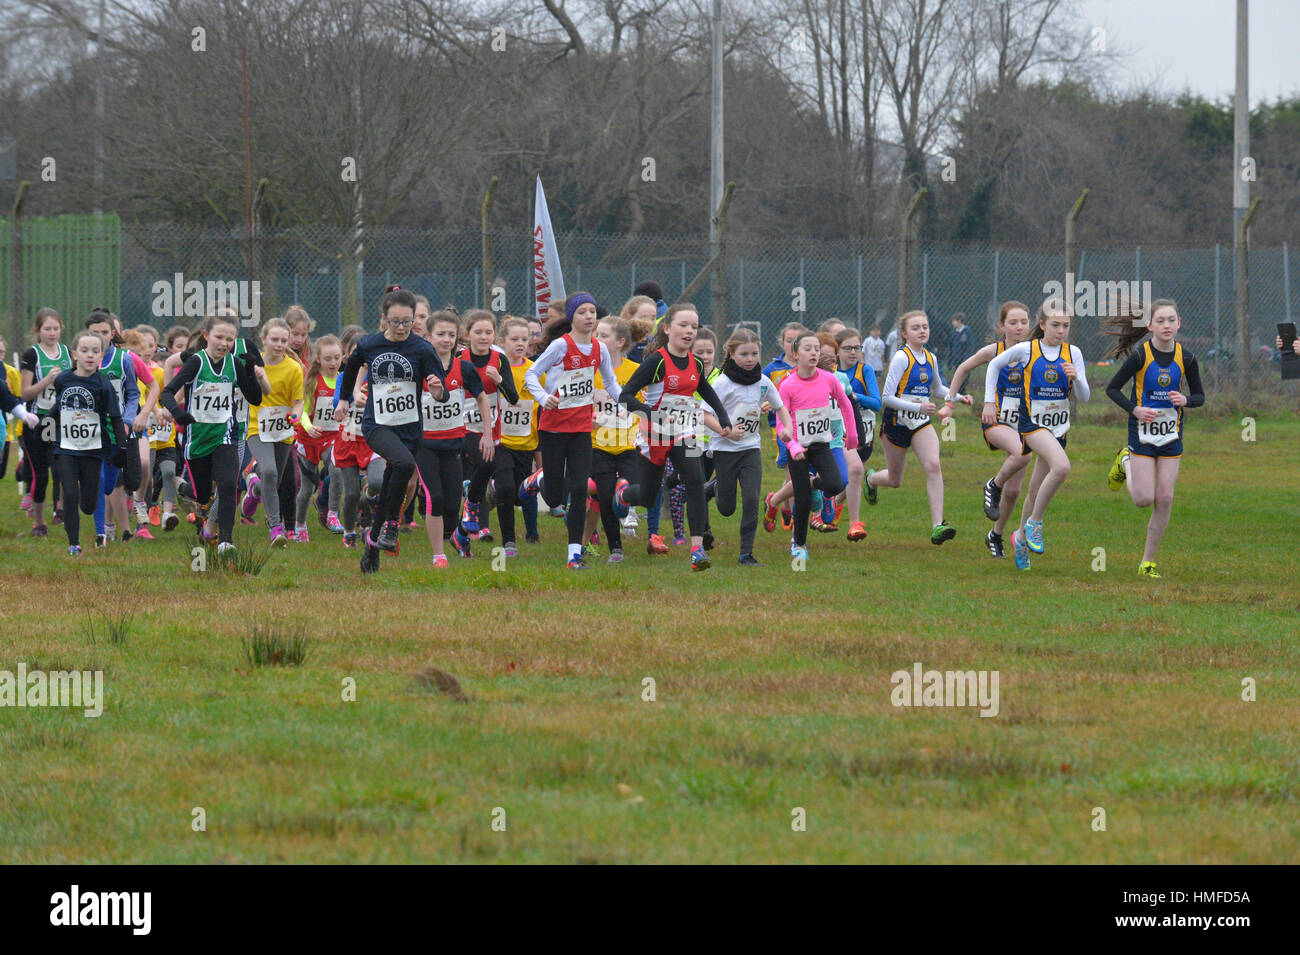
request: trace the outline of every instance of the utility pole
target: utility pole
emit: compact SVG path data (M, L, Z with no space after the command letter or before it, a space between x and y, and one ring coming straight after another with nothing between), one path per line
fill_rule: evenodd
M720 248L719 211L724 192L723 43L721 0L712 0L712 77L710 187L710 255L719 258ZM726 277L725 262L720 260L712 282L712 300L715 324L720 321L725 324L726 302Z
M1247 211L1250 206L1250 182L1245 174L1250 150L1248 82L1249 70L1248 41L1248 0L1237 0L1235 72L1233 178L1234 227L1233 232L1236 253L1234 260L1235 314L1237 349L1234 365L1238 388L1244 391L1247 379L1250 341L1247 261L1249 248L1248 229L1254 210Z
M103 142L104 114L104 56L105 0L99 0L98 9L98 25L96 57L96 84L94 146L94 202L93 213L97 220L102 216L104 151Z

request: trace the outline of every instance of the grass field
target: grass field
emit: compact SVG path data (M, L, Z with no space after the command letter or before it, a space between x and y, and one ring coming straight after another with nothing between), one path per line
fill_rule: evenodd
M1254 442L1243 441L1239 419L1189 418L1186 455L1157 582L1135 576L1147 517L1103 480L1124 428L1114 412L1071 432L1074 472L1047 515L1047 551L1027 574L987 557L977 490L996 462L967 417L943 454L954 543L931 546L919 470L865 513L870 535L864 545L814 533L807 571L792 572L785 537L760 533L758 571L735 566L735 522L715 520L718 563L705 575L690 573L683 550L653 560L633 541L626 564L565 571L562 522L543 517L543 542L496 574L486 554L434 575L421 529L374 579L359 575L356 554L313 526L313 542L276 553L258 577L191 572L188 532L68 559L60 527L45 542L29 538L11 478L0 487L0 669L103 669L106 710L97 720L68 709L0 709L0 862L1147 862L1288 863L1300 858L1300 586L1296 572L1300 422L1293 414L1260 417ZM892 707L890 672L926 668L1000 672L1000 714L981 719L973 709ZM300 667L252 667L243 648L258 622L307 632L308 658ZM414 679L431 664L457 676L470 700L460 703ZM238 543L265 547L262 528L239 528ZM1243 678L1256 680L1257 701L1242 701ZM125 639L108 640L108 622L126 622ZM656 680L656 702L642 701L643 678ZM1094 806L1106 810L1106 831L1093 831ZM794 808L806 811L806 832L791 829ZM355 679L356 702L342 701L345 678ZM194 808L204 809L207 831L193 831ZM504 808L505 832L492 829L494 807ZM1106 571L1092 570L1097 548L1106 548Z

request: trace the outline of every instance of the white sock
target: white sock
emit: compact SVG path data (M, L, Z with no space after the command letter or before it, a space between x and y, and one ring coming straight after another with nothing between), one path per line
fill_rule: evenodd
M581 556L583 548L581 544L568 544L568 556L570 560L574 559Z

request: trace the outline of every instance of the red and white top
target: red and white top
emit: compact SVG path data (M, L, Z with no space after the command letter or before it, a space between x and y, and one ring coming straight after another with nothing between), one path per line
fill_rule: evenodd
M466 431L465 412L466 400L465 380L467 373L464 360L458 357L452 359L446 374L443 378L443 385L447 392L447 400L440 402L432 399L426 382L422 396L424 438L431 440L445 440L465 437Z

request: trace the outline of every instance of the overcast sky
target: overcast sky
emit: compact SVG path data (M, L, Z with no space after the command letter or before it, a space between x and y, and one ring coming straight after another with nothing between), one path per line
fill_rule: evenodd
M1081 0L1079 11L1088 25L1105 29L1108 46L1113 44L1135 53L1120 65L1124 75L1116 78L1121 84L1154 82L1161 90L1174 93L1186 88L1211 99L1232 95L1235 81L1235 0ZM1249 92L1251 105L1300 92L1300 0L1250 0L1249 48L1250 60Z

